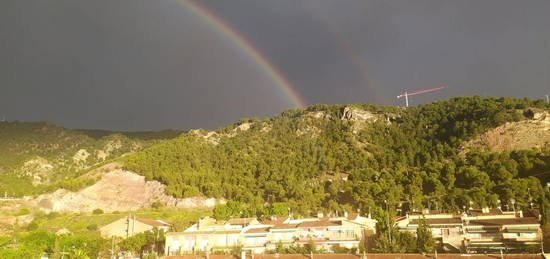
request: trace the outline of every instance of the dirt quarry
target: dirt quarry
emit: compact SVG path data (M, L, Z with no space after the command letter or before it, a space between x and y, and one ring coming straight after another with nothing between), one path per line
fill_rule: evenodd
M535 148L539 148L550 144L550 112L539 112L534 114L533 119L516 122L510 122L482 134L474 139L467 142L463 145L463 150L466 151L475 148L486 149L494 152L518 150Z
M225 203L225 200L219 199L200 197L195 197L180 199L164 194L166 186L157 181L146 181L145 177L141 176L129 171L107 167L109 171L101 173L100 179L94 184L76 192L61 189L52 193L40 195L35 199L29 201L30 205L46 212L56 211L57 212L88 212L96 209L100 209L106 212L119 211L131 211L146 207L150 207L153 203L158 201L166 206L183 207L187 208L194 207L212 207L220 203Z

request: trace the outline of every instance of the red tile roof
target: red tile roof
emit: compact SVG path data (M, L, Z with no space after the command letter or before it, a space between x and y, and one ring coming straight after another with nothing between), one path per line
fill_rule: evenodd
M293 229L297 228L297 224L280 224L276 225L270 228L273 229Z
M301 228L320 227L336 226L340 226L342 225L341 221L310 221L308 222L304 222L299 224L298 227Z
M348 220L352 220L356 219L359 215L358 213L349 213L347 218Z
M503 215L504 213L499 209L489 209L488 213L483 213L482 210L476 209L478 210L469 210L468 214L472 216L479 216L496 215Z
M445 225L458 224L458 225L462 224L462 222L461 218L429 218L424 220L429 224L427 225ZM410 224L419 224L421 220L419 219L413 219Z
M150 219L142 218L136 218L136 220L147 225L159 227L163 227L170 226L168 223L163 221Z
M540 224L538 219L529 217L530 218L511 218L493 219L475 220L471 220L468 225L470 226L474 225L489 226L493 226L512 225L533 224Z
M407 217L405 216L399 216L395 218L396 223L398 221L399 221L407 219Z
M261 223L265 225L275 225L282 224L286 219L287 221L288 217L278 217L280 218L265 220L264 219Z

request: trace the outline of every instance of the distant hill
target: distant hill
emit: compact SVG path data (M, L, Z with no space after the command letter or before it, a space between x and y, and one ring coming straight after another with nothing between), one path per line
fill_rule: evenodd
M95 130L79 130L67 129L48 122L0 122L0 175L0 195L18 196L39 193L47 190L56 189L60 183L79 175L93 167L122 155L138 151L157 143L177 136L182 133L177 131L145 132L115 132Z
M265 202L284 202L297 214L305 215L317 211L341 211L359 210L379 215L384 211L386 199L389 206L407 211L428 207L448 211L458 211L464 207L509 206L514 199L516 208L525 207L531 202L541 206L545 201L542 185L550 178L550 148L546 146L522 146L517 149L498 150L474 148L464 154L464 144L508 123L532 123L534 110L547 112L550 107L541 100L475 97L459 97L408 108L367 104L333 105L316 105L303 109L290 109L270 119L243 119L237 123L214 131L196 130L119 159L127 169L166 184L167 193L176 197L206 196L234 200L249 204L241 216L258 216L264 212Z

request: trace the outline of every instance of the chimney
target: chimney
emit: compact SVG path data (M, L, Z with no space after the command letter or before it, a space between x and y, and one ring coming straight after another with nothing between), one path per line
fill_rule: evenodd
M482 213L486 214L490 212L488 211L490 211L488 207L483 207L482 209Z
M324 217L324 216L323 212L318 212L317 214L317 218L319 218L319 219Z
M422 210L422 214L427 215L425 214L430 214L430 210L427 208L426 208Z
M521 209L519 212L519 217L522 218L523 218L523 212Z
M344 213L344 217L347 218L349 214L348 213L346 210Z

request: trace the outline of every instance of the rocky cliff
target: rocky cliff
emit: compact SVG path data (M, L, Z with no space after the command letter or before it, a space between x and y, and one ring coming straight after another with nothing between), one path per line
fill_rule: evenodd
M56 211L57 212L88 212L96 209L100 209L106 212L119 211L132 211L151 206L154 202L159 202L165 206L174 206L187 208L194 207L212 207L220 203L225 203L226 200L201 197L194 197L183 199L177 199L165 194L165 186L161 183L157 181L146 181L145 177L136 174L132 172L119 169L114 169L101 174L101 179L94 184L76 192L61 189L52 193L40 195L35 199L30 202L31 206L38 208L46 212Z

